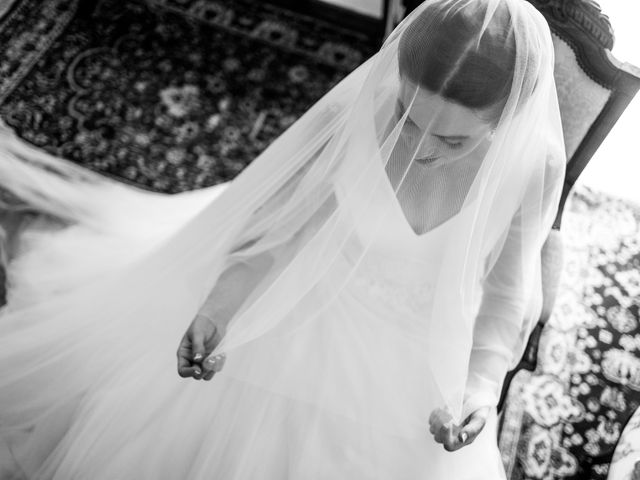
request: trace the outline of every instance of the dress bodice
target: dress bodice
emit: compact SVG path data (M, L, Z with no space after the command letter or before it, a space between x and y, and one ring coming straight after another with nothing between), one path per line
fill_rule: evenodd
M367 187L365 195L343 181L336 181L334 187L339 204L348 208L356 235L361 241L370 242L369 250L376 254L409 259L421 262L431 263L446 241L447 235L456 225L467 220L472 209L465 207L457 214L445 219L431 230L419 234L414 231L407 218L383 167L373 169L367 180L374 182Z
M352 287L376 304L383 303L396 311L423 315L426 307L431 303L436 277L442 266L443 252L452 229L468 215L468 207L424 234L417 234L409 223L390 183L384 168L380 165L367 180L372 181L367 189L367 198L362 198L358 191L349 185L337 182L335 186L336 196L340 205L348 207L355 233L352 243L345 248L345 256L353 262L358 257L360 262L353 275Z

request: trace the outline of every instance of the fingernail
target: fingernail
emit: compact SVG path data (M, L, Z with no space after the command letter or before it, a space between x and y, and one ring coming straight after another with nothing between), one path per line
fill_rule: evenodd
M217 358L216 357L212 357L207 360L208 363L213 364L217 361Z
M203 355L199 353L198 353L194 355L193 358L194 361L198 361L202 359Z
M198 369L197 369L193 372L197 375L200 375L201 371Z
M459 436L462 443L466 442L468 438L468 434L466 432L462 432Z

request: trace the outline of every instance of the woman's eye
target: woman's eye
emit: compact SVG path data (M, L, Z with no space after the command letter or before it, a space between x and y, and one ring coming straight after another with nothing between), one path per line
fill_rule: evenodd
M449 147L454 149L462 147L463 143L464 142L458 141L454 141L446 139L448 138L438 137L443 143Z

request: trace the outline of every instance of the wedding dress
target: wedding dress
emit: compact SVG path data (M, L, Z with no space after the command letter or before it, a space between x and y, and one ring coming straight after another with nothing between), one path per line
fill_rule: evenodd
M539 253L554 216L562 183L562 136L552 74L553 60L549 29L533 7L517 0L428 0L396 29L380 52L331 91L230 184L172 196L145 192L107 179L27 146L6 129L0 129L0 185L47 214L20 233L19 248L8 269L8 303L0 311L0 437L10 448L12 466L30 479L352 479L504 479L496 439L496 402L503 376L521 353L539 309ZM398 113L399 92L404 91L401 50L410 51L411 35L432 35L415 44L425 49L438 36L419 22L456 21L462 14L472 40L450 59L456 70L499 20L514 45L514 66L490 137L465 158L414 174L422 159L425 131L416 142L404 131L419 101L434 102L427 130L434 126L484 125L475 115L414 88ZM181 336L225 270L239 262L249 265L266 252L275 262L231 319L227 333L215 350L228 356L223 370L210 383L178 378L174 353ZM493 407L488 423L473 443L455 452L446 452L428 431L429 414L443 407L459 422L481 405ZM456 122L444 122L441 115L452 115Z
M154 329L154 317L141 318L139 327L154 330L143 350L133 350L112 360L124 364L117 372L96 384L72 420L57 410L38 427L40 431L24 444L17 442L12 449L29 478L129 479L244 478L504 478L497 448L495 410L480 437L470 446L456 453L448 453L427 434L429 412L440 404L423 341L425 323L416 318L435 292L434 280L426 274L441 255L449 231L466 219L464 213L444 222L427 235L417 235L407 222L381 165L379 173L378 210L387 214L362 228L373 230L385 227L363 261L365 265L342 292L341 297L313 321L287 333L274 332L230 356L224 370L209 385L178 380L173 357L157 353L174 349L181 322L177 318L175 328ZM57 337L59 330L75 326L56 323L38 326L40 335ZM41 264L49 253L42 247L28 263ZM245 372L251 368L251 377L269 378L268 386L253 384ZM381 271L394 272L395 283L384 282ZM78 261L75 252L66 249L65 262ZM338 184L335 191L340 202L349 201ZM209 188L210 199L218 195L225 185ZM373 414L380 425L365 426ZM49 355L65 347L53 343ZM343 262L353 262L346 248ZM11 293L21 297L19 284ZM64 376L57 385L64 391ZM27 304L37 300L22 297ZM112 345L116 352L125 346ZM99 377L102 372L85 372ZM330 378L322 373L331 370ZM90 241L101 242L102 236Z

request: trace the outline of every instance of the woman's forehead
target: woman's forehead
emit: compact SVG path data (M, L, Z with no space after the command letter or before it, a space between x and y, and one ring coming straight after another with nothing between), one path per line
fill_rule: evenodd
M439 94L420 87L409 80L401 79L398 100L403 111L409 108L409 116L414 123L420 127L428 130L434 134L444 136L469 136L486 130L488 125L474 110L446 99Z

